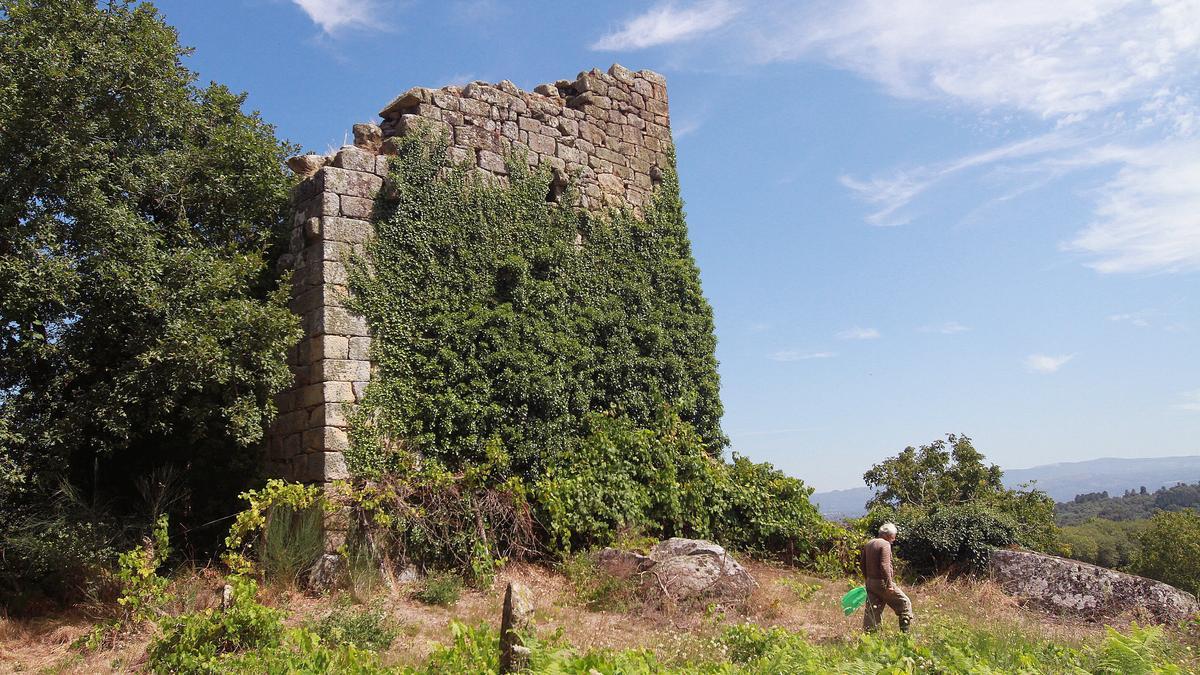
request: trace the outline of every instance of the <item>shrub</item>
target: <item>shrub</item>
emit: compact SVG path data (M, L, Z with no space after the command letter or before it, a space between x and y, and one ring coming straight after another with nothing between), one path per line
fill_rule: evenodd
M141 622L157 619L161 607L170 601L171 597L166 590L169 580L158 575L157 571L170 554L168 535L168 517L164 514L157 519L151 538L147 538L143 545L121 554L118 559L117 578L122 586L122 592L117 602L123 607L126 619Z
M412 594L413 598L421 602L432 605L445 606L452 606L458 601L462 588L462 579L457 575L450 572L436 572L428 575L420 581Z
M293 586L300 582L301 577L325 551L324 525L325 511L319 506L296 508L283 504L272 506L267 512L265 525L262 531L259 557L263 574L268 581L278 581L287 586Z
M223 611L214 608L163 620L160 625L163 634L152 642L148 650L148 664L157 672L201 673L217 672L221 655L248 650L271 649L279 646L283 635L283 612L260 604L256 601L257 586L253 580L235 576L230 579L233 590L231 605Z
M378 651L387 649L397 636L398 631L384 611L377 609L340 606L319 621L312 629L323 641L332 645L348 645L367 650Z
M1191 509L1171 512L1164 511L1155 514L1140 536L1141 553L1133 566L1139 574L1163 581L1194 594L1200 592L1200 515Z
M623 612L628 610L635 602L638 590L638 582L609 575L596 565L594 553L588 552L578 552L567 556L561 566L563 573L571 583L575 601L589 609L599 611L605 610Z
M901 557L911 571L923 575L946 571L957 572L974 572L986 569L992 548L1019 543L1019 528L1010 517L985 506L971 505L957 505L926 510L920 509L907 509L897 513L886 508L873 510L864 520L869 531L873 532L885 521L895 522L900 529L900 535L895 544L897 556Z

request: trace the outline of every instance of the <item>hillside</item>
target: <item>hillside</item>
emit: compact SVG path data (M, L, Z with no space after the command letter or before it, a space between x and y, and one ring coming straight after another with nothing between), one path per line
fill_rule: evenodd
M853 671L874 672L903 658L921 661L920 672L1013 672L1018 668L1057 673L1081 664L1089 672L1119 672L1096 668L1116 645L1101 624L1066 620L1023 609L991 582L936 580L908 587L918 618L911 641L897 634L895 619L889 612L881 638L860 639L861 610L848 618L839 609L839 599L849 585L770 563L742 560L759 585L745 606L720 606L692 612L638 605L612 586L598 586L578 569L522 565L508 566L489 588L463 590L443 606L416 601L409 586L362 595L336 594L314 597L286 587L268 586L259 593L262 604L284 611L288 627L310 627L331 648L344 648L352 641L358 646L354 673L495 672L496 633L506 581L518 581L531 590L538 646L532 672L578 673L601 672L757 673ZM96 617L80 612L32 620L0 619L0 661L3 672L120 673L147 669L146 651L156 632L147 625L85 645L96 632ZM209 570L178 575L169 587L177 599L174 609L196 611L218 603L221 577ZM1142 647L1128 617L1113 624L1139 652L1194 668L1185 633L1172 629L1159 633L1158 646ZM306 661L298 672L345 672L346 662L333 659L316 668Z
M1150 491L1182 482L1186 483L1200 481L1200 455L1192 456L1149 458L1103 458L1092 460L1051 464L1022 469L1006 469L1003 478L1005 485L1011 488L1036 480L1036 487L1050 495L1057 503L1073 500L1076 495L1106 491L1111 495L1122 495L1125 490L1145 487ZM822 513L828 517L857 517L864 513L864 505L871 497L871 491L864 487L813 493L812 500L819 505Z

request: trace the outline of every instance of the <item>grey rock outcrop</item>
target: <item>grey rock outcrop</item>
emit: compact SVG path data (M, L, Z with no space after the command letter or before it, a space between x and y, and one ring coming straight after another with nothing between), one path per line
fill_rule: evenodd
M750 573L719 545L703 540L672 538L655 545L647 556L636 552L605 548L597 557L597 566L607 573L620 578L640 578L645 591L673 602L683 602L707 599L738 602L747 599L757 585Z
M1133 612L1162 623L1176 622L1200 613L1200 605L1194 595L1161 582L1073 560L1026 551L998 549L992 553L989 565L990 576L1008 593L1028 604L1052 613L1075 616L1097 621L1107 620L1121 614Z

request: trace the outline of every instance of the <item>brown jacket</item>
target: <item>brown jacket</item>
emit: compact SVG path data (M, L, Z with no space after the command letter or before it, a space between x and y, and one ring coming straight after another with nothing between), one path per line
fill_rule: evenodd
M869 579L879 579L885 581L887 586L894 586L891 543L881 538L874 538L863 546L860 561L863 576Z

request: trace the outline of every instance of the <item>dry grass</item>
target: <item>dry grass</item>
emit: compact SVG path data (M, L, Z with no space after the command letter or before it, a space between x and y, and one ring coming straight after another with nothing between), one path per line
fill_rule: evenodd
M760 585L748 602L739 607L714 607L691 613L649 609L633 612L591 611L577 605L571 583L558 572L539 565L514 564L503 570L490 590L467 589L452 607L429 606L409 598L406 587L390 591L383 587L372 602L387 609L401 632L383 658L390 665L422 663L436 644L446 640L450 621L498 624L504 588L508 581L520 581L530 589L536 609L535 620L540 631L561 631L566 640L580 648L651 649L666 663L712 655L715 640L727 626L746 621L802 632L815 642L844 643L857 639L862 615L843 616L838 601L851 584L808 576L791 568L768 563L743 561ZM94 619L80 611L36 619L0 621L0 672L114 673L136 669L153 634L149 629L125 633L95 653L86 654L70 645L93 630ZM990 582L938 578L906 589L913 601L918 623L942 620L999 631L1013 631L1074 646L1103 636L1103 625L1053 617L1022 608ZM180 599L172 611L194 611L215 604L224 580L214 570L197 570L178 575L171 589ZM330 612L339 597L310 597L291 589L267 586L259 597L263 602L288 610L290 626L314 621ZM894 631L895 621L889 614L887 625ZM1128 620L1115 624L1125 629Z

